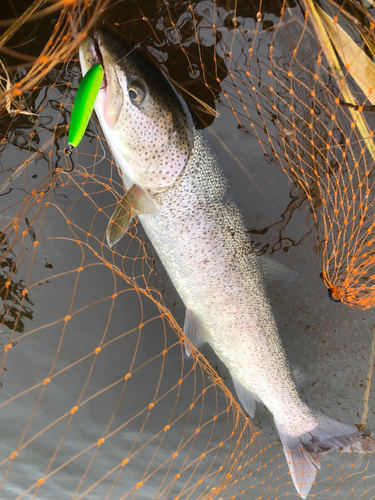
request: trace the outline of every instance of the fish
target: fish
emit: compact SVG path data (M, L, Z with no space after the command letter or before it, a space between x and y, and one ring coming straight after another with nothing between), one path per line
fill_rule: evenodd
M272 413L296 490L302 498L306 498L314 481L322 459L329 450L368 452L375 450L374 438L352 425L339 422L304 402L299 395L266 291L265 262L254 249L228 179L208 138L207 133L163 72L138 51L107 31L99 30L93 38L86 38L80 49L80 63L84 75L93 64L101 64L104 70L104 84L97 97L94 109L120 172L126 191L109 222L106 235L109 246L113 246L126 232L134 216L138 217L186 308L186 315L183 330L189 342L185 343L186 355L191 355L192 345L198 348L208 342L229 371L239 400L250 417L254 416L257 402L261 401Z

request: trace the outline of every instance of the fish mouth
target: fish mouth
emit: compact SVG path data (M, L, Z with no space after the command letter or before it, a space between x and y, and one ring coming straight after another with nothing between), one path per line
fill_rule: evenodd
M108 126L112 128L116 127L121 111L123 104L123 91L117 73L116 66L116 62L119 58L117 52L117 48L114 44L110 34L103 30L98 30L93 37L86 40L85 46L82 50L86 53L85 60L85 64L91 66L99 63L103 69L103 81L98 96L96 107Z
M103 78L103 82L104 86L100 88L102 89L100 90L106 90L108 85L108 81L106 67L105 67L103 55L100 49L100 47L98 39L98 35L96 32L95 34L91 44L89 48L90 53L93 64L99 64L102 66L104 73Z

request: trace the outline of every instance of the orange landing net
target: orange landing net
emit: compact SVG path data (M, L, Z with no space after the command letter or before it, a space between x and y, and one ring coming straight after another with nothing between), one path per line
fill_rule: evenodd
M93 2L66 0L46 5L36 1L25 15L0 22L1 85L0 104L2 169L0 175L1 214L0 334L2 381L0 409L4 437L0 457L0 498L58 499L57 491L73 499L195 499L283 498L296 495L285 458L266 410L258 416L263 430L253 427L226 385L231 383L223 366L195 351L193 361L185 361L181 325L185 311L163 271L158 269L141 227L136 221L119 246L109 250L104 235L111 214L124 193L118 173L95 119L91 120L82 148L74 152L74 171L65 155L69 117L80 74L76 53L82 39L104 20L106 26L164 63L174 84L206 124L224 107L233 112L234 128L261 146L266 161L280 166L309 205L319 241L316 250L322 262L322 277L333 298L365 310L374 302L374 194L372 86L359 87L354 59L341 61L332 33L348 15L332 3L323 30L312 3L186 2L122 3L106 0ZM324 462L310 493L314 495L372 496L374 488L366 459L355 454L336 454ZM372 49L373 27L371 13L354 3L349 14L360 36L355 60ZM46 40L41 51L32 55L17 42L34 23ZM362 388L371 376L366 367L355 385ZM343 403L345 422L353 418ZM362 14L369 22L355 23ZM364 402L360 392L355 409ZM325 389L318 394L324 402Z
M212 120L211 106L221 91L221 104L232 110L242 130L259 141L267 158L279 164L310 202L313 218L318 232L323 279L333 298L363 309L373 307L375 298L374 253L373 159L375 152L373 137L373 106L375 102L374 64L370 56L375 45L371 13L353 3L349 9L338 9L334 1L324 13L309 0L303 0L304 18L280 2L268 11L257 4L232 6L227 11L216 2L189 4L186 12L172 11L165 3L163 21L156 20L157 10L150 4L148 12L133 7L127 15L116 13L116 2L100 1L92 9L84 2L57 2L53 7L54 12L61 11L47 44L33 63L25 56L25 67L30 67L26 75L15 82L5 77L0 101L4 111L25 112L22 96L27 95L50 70L73 55L98 18L105 18L109 27L121 34L131 35L137 42L158 43L162 37L160 22L167 38L162 43L171 51L182 51L191 81L174 81L182 93L207 120ZM358 36L348 50L342 48L350 37L340 24L346 26L351 23ZM44 12L36 10L28 16L41 16ZM9 33L0 43L4 45L12 37ZM362 68L368 66L368 78L363 76ZM290 54L287 64L283 61L285 52ZM18 29L14 22L6 32ZM369 20L366 24L360 21L361 16ZM113 23L113 11L119 19ZM88 22L83 24L85 11ZM175 76L171 66L170 75Z

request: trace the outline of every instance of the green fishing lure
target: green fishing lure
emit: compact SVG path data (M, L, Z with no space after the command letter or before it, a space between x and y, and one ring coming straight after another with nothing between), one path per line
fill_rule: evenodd
M71 116L68 139L68 143L70 147L76 147L80 142L87 127L88 122L92 113L93 107L103 79L103 69L100 64L96 64L89 69L82 80L77 91Z

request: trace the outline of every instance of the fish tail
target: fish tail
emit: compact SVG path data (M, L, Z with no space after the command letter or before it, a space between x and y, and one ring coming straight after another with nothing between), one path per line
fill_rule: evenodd
M360 453L371 452L375 452L375 440L368 434L358 430L356 426L345 424L324 415L316 413L318 424L315 428L306 432L299 436L293 436L285 432L285 428L275 422L283 447L292 478L297 491L302 498L306 498L312 485L314 484L317 470L321 468L319 461L331 450L335 450L347 452L355 451Z

